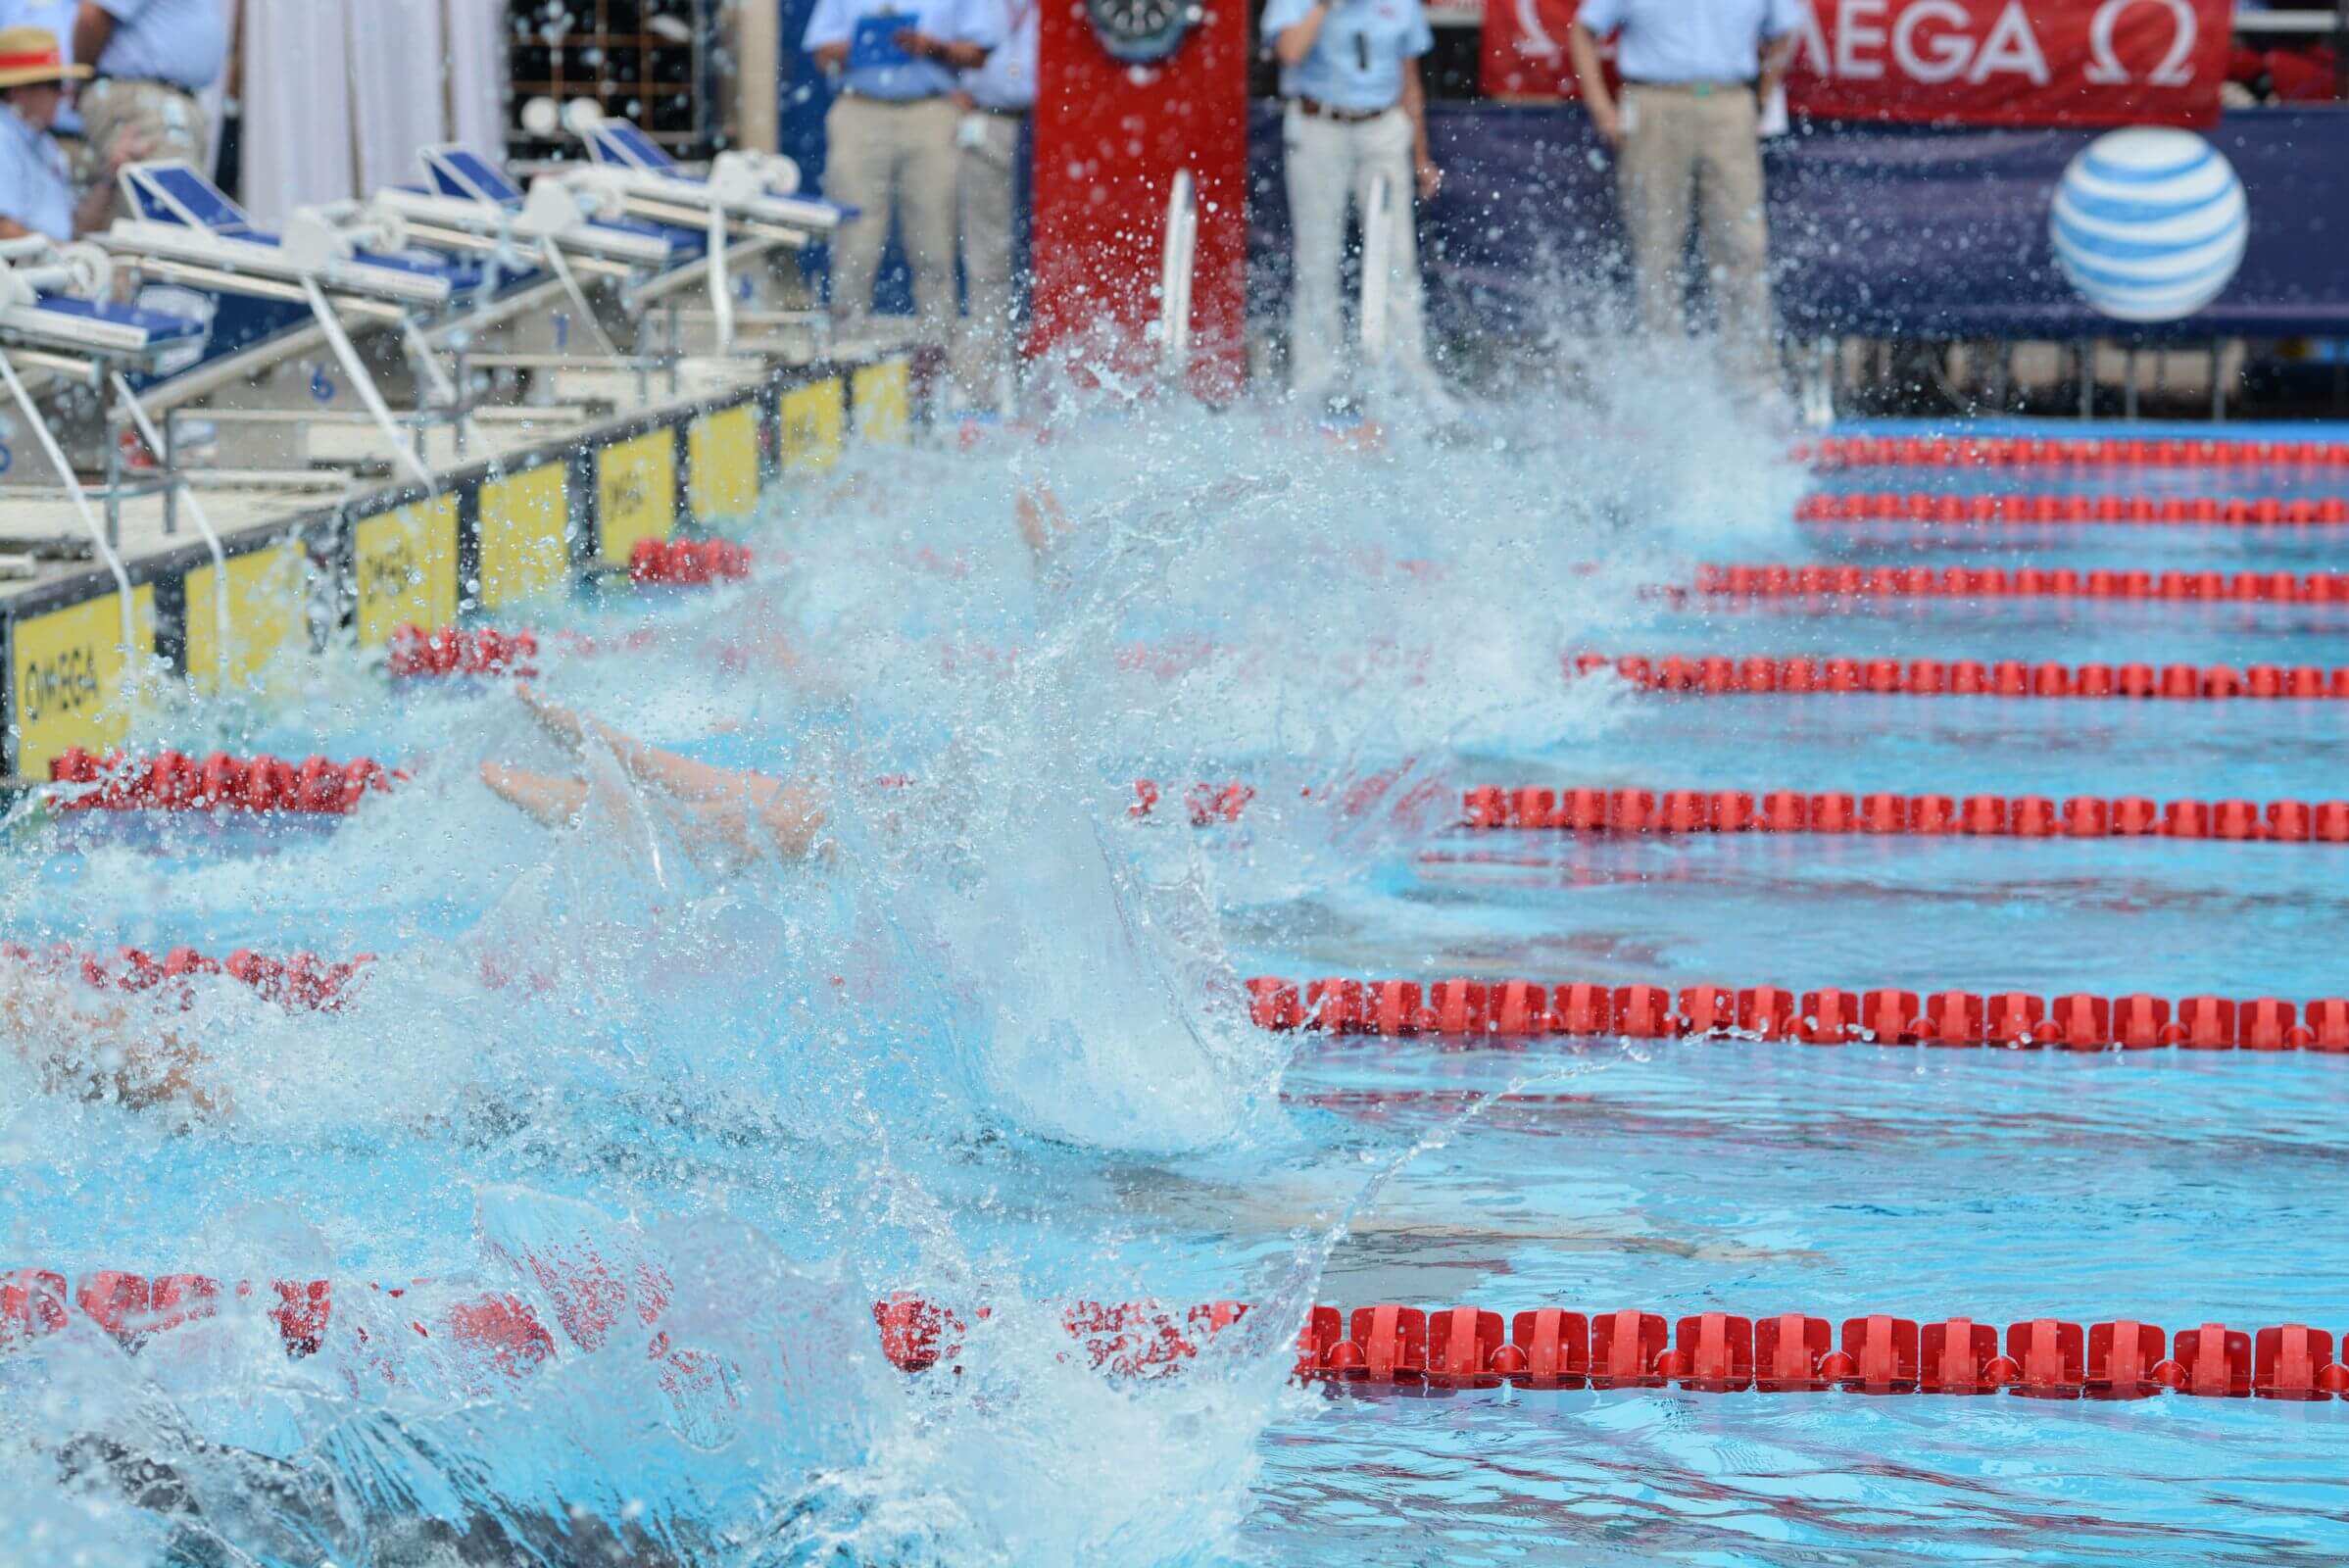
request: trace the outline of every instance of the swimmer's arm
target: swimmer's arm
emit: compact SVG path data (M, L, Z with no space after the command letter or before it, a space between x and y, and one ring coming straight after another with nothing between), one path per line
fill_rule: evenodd
M588 798L590 788L583 780L537 774L486 761L481 768L482 781L494 794L549 828L560 828L576 820Z

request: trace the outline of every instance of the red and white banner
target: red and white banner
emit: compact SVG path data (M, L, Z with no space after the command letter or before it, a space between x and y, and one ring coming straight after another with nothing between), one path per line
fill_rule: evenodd
M1787 85L1792 112L1824 119L2030 124L2215 123L2231 32L2227 0L1813 0ZM1553 99L1577 95L1566 45L1576 0L1490 0L1486 11L1482 77L1486 93L1501 98Z

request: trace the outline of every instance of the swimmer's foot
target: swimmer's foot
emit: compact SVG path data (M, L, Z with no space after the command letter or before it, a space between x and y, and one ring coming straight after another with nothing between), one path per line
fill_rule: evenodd
M584 744L584 729L580 717L572 710L545 700L526 682L516 682L515 695L538 722L553 737L574 752Z

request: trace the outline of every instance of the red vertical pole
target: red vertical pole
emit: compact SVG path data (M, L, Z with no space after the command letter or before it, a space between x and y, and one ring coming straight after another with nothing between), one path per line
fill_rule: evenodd
M1225 400L1236 394L1246 376L1247 104L1248 12L1237 0L1210 0L1172 54L1145 66L1116 60L1102 47L1080 0L1041 0L1039 90L1034 119L1033 326L1027 353L1134 374L1155 361L1145 331L1157 318L1163 232L1174 175L1187 169L1195 181L1198 221L1192 326L1192 390L1202 398Z

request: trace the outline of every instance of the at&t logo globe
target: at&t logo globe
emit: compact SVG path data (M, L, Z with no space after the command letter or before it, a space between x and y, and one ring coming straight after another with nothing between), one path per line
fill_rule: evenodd
M2050 227L2059 266L2080 295L2104 315L2128 321L2169 321L2190 315L2211 302L2232 278L2244 255L2249 229L2246 200L2240 181L2225 157L2196 133L2178 128L2132 127L2104 134L2084 148L2065 170L2054 202Z

